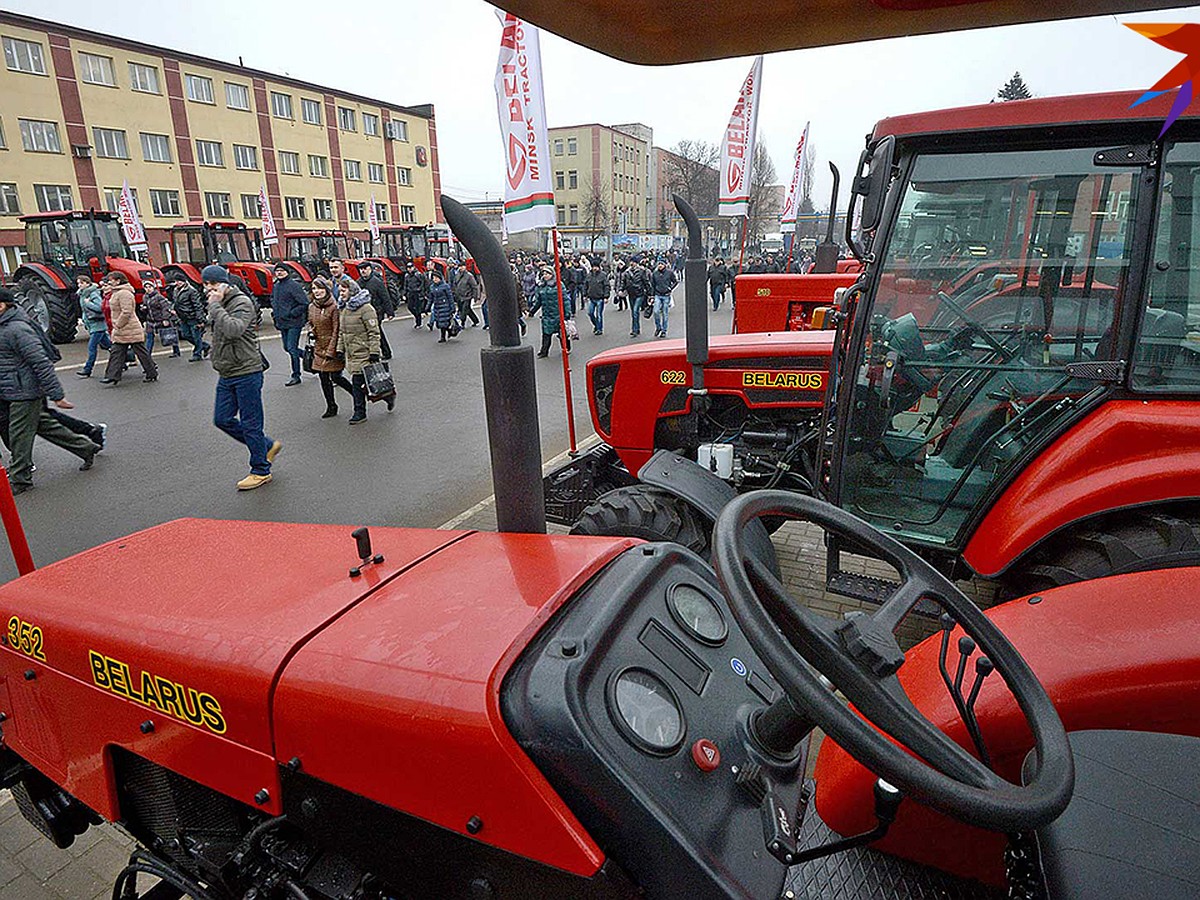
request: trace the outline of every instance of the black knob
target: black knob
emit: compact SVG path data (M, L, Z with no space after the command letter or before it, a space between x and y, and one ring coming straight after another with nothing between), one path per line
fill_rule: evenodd
M481 831L483 827L483 822L481 818L477 816L473 816L466 822L466 829L470 834L475 835Z
M267 789L263 788L258 791L254 796L255 803L259 805L264 805L268 803L270 799L270 795Z
M768 786L766 779L763 775L761 766L749 760L739 771L734 781L755 805L760 805L767 792Z
M26 681L33 681L36 677L36 672L31 669L25 671L23 676Z
M360 560L369 561L373 555L369 528L364 526L359 528L352 532L352 536L356 542L358 556Z
M146 720L141 723L139 727L142 734L149 734L155 731L155 726L152 720Z

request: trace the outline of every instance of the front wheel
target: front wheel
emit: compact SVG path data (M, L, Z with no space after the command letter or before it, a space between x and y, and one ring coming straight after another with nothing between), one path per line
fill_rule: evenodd
M54 344L72 343L75 339L80 316L80 308L77 294L73 291L52 289L36 276L26 276L19 281L19 288L26 296L28 302L33 306L39 299L44 302L49 314L49 336Z
M651 541L666 541L681 544L706 559L710 550L711 526L697 510L683 500L660 489L647 485L639 484L613 490L601 496L585 509L571 531L572 534L633 537Z

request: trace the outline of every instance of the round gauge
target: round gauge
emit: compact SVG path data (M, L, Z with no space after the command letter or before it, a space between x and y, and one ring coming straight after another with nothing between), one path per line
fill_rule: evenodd
M663 680L647 670L633 668L623 670L613 677L609 684L609 700L610 714L626 738L641 750L658 755L668 755L676 750L682 742L685 732L683 714L676 695Z
M712 646L718 646L724 642L728 633L726 622L718 606L712 598L695 586L687 584L676 584L670 591L668 597L668 606L674 619L687 633L700 642Z

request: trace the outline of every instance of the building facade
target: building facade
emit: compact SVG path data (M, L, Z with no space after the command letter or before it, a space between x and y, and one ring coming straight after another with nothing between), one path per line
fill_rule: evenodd
M607 235L609 231L634 233L654 230L646 216L647 164L651 145L648 141L608 126L595 124L549 128L553 182L558 226L563 235Z
M380 223L428 223L440 221L440 181L434 106L402 106L240 66L0 11L4 64L0 69L0 269L10 273L23 258L24 230L20 215L68 209L114 209L126 179L133 190L155 264L169 261L168 228L181 221L203 219L240 220L252 229L260 226L259 191L264 185L279 234L300 230L340 230L361 237L367 228L367 207L373 200Z

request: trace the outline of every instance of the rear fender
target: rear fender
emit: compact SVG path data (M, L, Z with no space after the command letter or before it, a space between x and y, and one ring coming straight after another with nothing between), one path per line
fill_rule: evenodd
M53 268L42 263L36 262L28 262L17 269L14 275L14 282L19 281L22 277L29 275L37 278L45 283L47 287L57 291L69 291L73 289L65 280L61 274Z
M738 496L738 492L726 482L694 462L669 451L662 450L653 455L637 474L640 481L665 491L688 503L707 519L710 529L725 506ZM765 528L759 520L748 527L745 543L748 549L778 577L780 572L773 545Z
M280 264L287 268L293 275L297 277L303 282L307 284L312 282L314 276L305 266L297 262L289 260L283 260Z
M1197 498L1200 481L1200 402L1122 400L1105 403L1063 435L1019 474L989 510L971 536L962 557L975 573L992 579L1004 573L1013 563L1063 529L1106 512Z
M201 286L201 279L200 270L195 266L189 263L177 263L164 266L163 270L165 276L169 276L173 274L179 274L195 287Z

